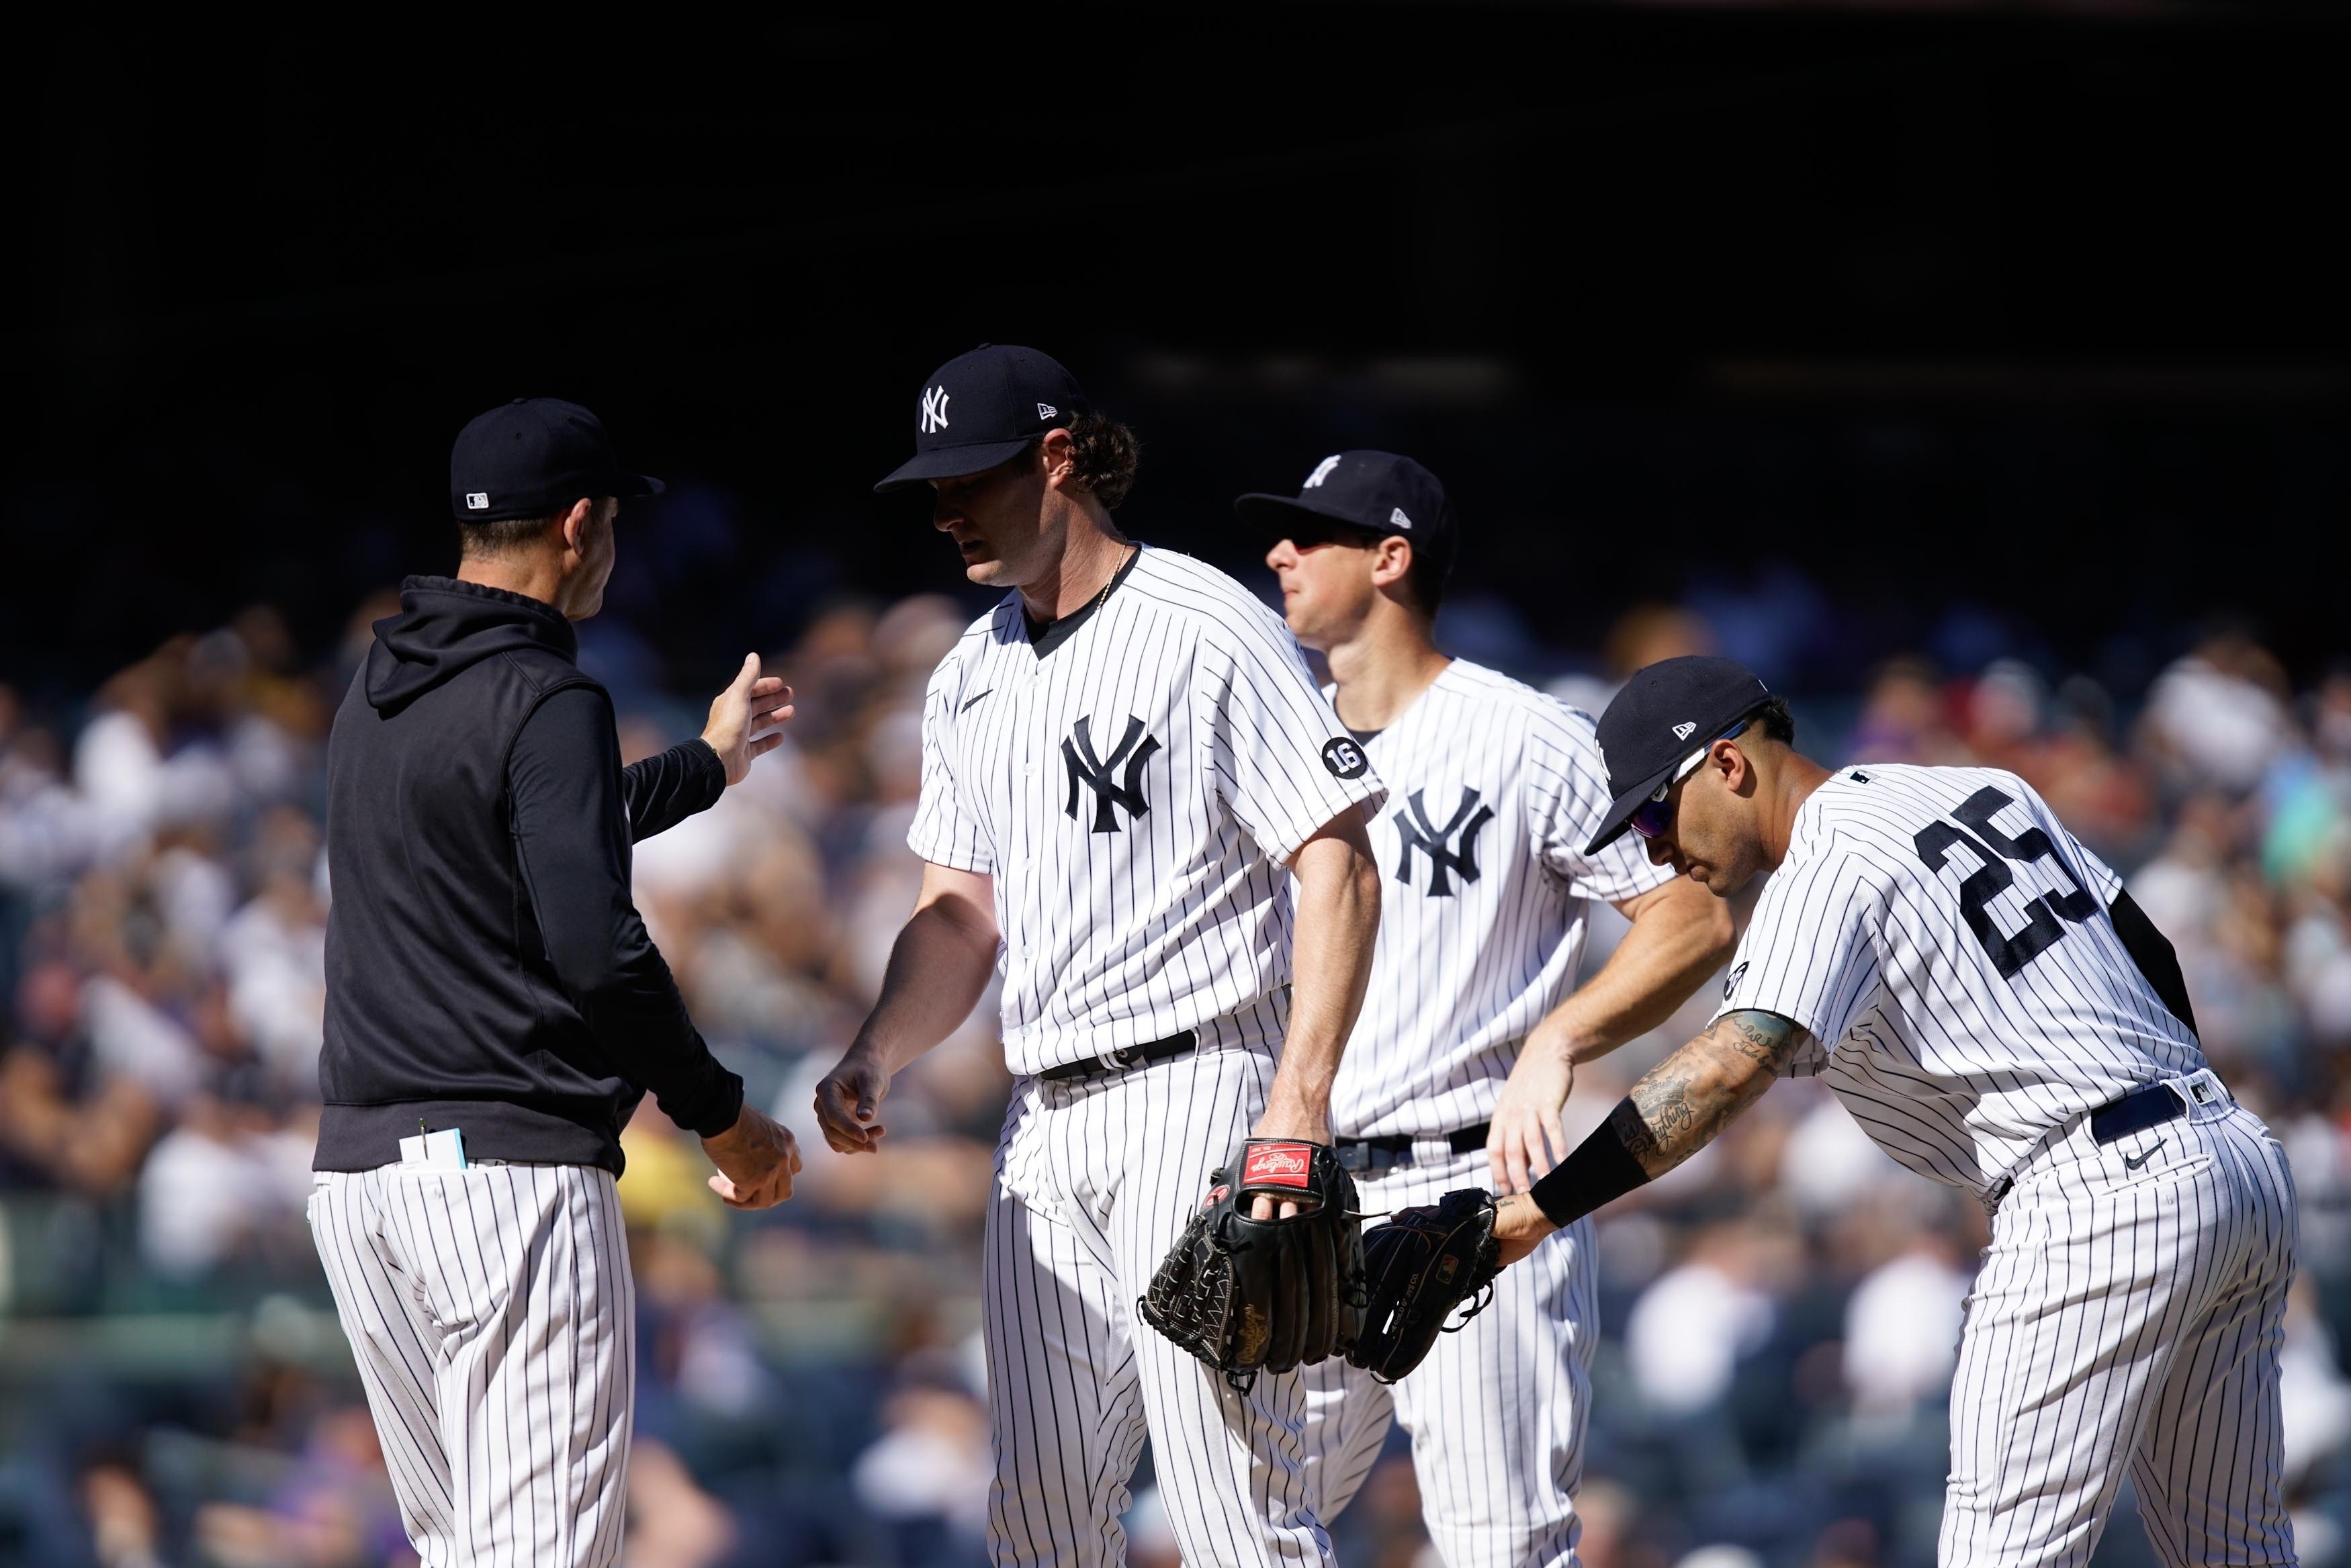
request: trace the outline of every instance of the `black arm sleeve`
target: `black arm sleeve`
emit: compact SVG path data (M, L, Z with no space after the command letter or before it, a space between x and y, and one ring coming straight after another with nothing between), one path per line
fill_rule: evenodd
M2198 1033L2182 971L2174 948L2125 889L2120 889L2109 908L2110 917L2127 953L2166 1007L2193 1033Z
M698 737L626 767L622 779L631 843L644 840L715 805L726 787L725 770L715 751Z
M1534 1184L1531 1196L1551 1222L1562 1228L1651 1179L1626 1147L1616 1128L1617 1115L1635 1112L1629 1096L1610 1116L1555 1168Z
M509 757L508 783L521 870L550 963L603 1051L632 1081L655 1094L673 1122L706 1137L731 1127L743 1103L742 1080L718 1064L694 1026L670 971L646 930L631 898L628 830L622 813L622 777L610 699L594 689L570 687L545 700L521 727Z

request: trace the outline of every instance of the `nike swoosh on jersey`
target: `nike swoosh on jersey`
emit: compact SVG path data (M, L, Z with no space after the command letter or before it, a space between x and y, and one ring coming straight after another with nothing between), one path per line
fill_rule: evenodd
M991 688L964 701L959 707L957 711L959 714L987 696L992 694L993 689Z
M2164 1146L2168 1139L2159 1139L2157 1145L2150 1147L2135 1159L2126 1156L2122 1161L2126 1169L2135 1171L2141 1168L2149 1158Z

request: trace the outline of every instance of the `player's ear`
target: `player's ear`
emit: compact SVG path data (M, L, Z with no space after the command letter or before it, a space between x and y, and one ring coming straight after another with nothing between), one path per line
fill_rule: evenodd
M1374 545L1373 581L1375 586L1384 588L1403 581L1410 571L1413 547L1409 540L1397 535L1384 535Z
M585 556L592 535L596 501L583 497L574 502L561 522L561 534L567 549L575 556Z
M1732 741L1725 740L1715 742L1709 763L1722 774L1726 786L1734 794L1743 794L1753 781L1754 772L1751 763L1746 753Z
M1066 485L1074 471L1074 443L1066 428L1057 428L1047 431L1039 441L1038 457L1048 483L1057 488Z

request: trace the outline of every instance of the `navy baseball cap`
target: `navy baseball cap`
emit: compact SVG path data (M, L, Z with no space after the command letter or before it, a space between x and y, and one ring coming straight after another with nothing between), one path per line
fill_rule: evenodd
M1301 522L1315 520L1409 539L1416 550L1434 557L1442 572L1450 570L1458 542L1458 524L1443 485L1429 470L1408 457L1379 451L1357 450L1328 455L1314 466L1295 498L1258 492L1237 498L1236 510L1248 523L1283 535L1297 532Z
M451 454L451 489L454 515L462 523L549 515L583 498L646 496L663 493L662 481L622 470L602 424L590 410L555 399L517 399L473 419L458 434Z
M925 380L916 412L915 455L872 487L878 493L980 472L1009 460L1050 429L1063 428L1092 406L1072 375L1055 359L1031 348L985 344L942 365Z
M1597 736L1607 764L1612 804L1586 853L1596 853L1624 833L1635 811L1692 756L1734 728L1774 696L1755 673L1732 659L1695 654L1661 660L1637 670L1611 701L1597 723Z

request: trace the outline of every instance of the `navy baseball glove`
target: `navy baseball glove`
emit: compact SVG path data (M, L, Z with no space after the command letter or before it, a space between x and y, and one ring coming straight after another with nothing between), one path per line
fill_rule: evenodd
M1490 1301L1490 1285L1499 1272L1499 1243L1495 1241L1496 1206L1490 1193L1467 1188L1445 1193L1437 1204L1397 1210L1388 1223L1373 1228L1364 1238L1368 1299L1364 1329L1347 1360L1385 1384L1398 1381L1424 1359L1440 1332L1456 1332ZM1464 1302L1471 1303L1457 1322L1447 1321Z

